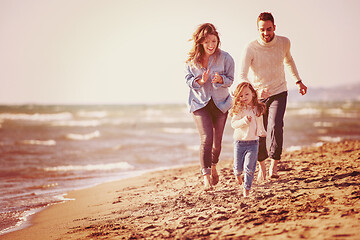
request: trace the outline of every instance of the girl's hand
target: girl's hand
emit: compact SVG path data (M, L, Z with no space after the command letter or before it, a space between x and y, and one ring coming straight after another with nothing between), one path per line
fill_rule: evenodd
M262 131L259 133L259 137L266 137L267 135L266 131Z
M203 72L202 79L196 81L201 85L205 84L209 77L209 69L207 69L204 73Z
M223 84L223 78L217 73L219 72L216 72L214 78L212 79L212 83L218 83Z
M248 115L247 117L246 115L247 120L250 122L251 122L252 117Z

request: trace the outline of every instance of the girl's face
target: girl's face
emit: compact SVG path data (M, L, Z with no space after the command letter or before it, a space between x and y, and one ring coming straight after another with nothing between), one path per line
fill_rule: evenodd
M245 105L250 105L252 103L253 95L252 91L248 88L250 87L244 87L240 94L240 101Z
M206 55L209 56L215 53L216 50L218 45L218 40L216 36L214 35L208 35L202 43L202 45L204 49Z

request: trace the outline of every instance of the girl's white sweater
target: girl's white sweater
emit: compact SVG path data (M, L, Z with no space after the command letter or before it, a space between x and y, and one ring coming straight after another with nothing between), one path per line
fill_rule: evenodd
M248 107L232 117L231 124L232 128L234 128L234 132L233 136L234 140L239 141L258 140L259 136L264 137L266 136L266 132L263 125L263 118L262 116L258 117L255 115L255 109ZM246 116L251 116L251 120L249 121Z

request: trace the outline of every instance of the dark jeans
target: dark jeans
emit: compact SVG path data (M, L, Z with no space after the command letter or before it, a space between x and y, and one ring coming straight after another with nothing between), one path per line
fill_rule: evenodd
M258 161L262 161L269 157L275 160L280 160L282 152L283 144L283 138L284 116L285 112L287 103L287 99L288 93L286 91L268 98L262 101L266 104L266 111L263 117L264 122L264 126L267 132L267 137L260 137L259 142L259 146Z
M193 112L193 117L200 135L200 161L201 171L203 175L207 174L211 174L211 165L218 163L221 150L221 146L223 134L227 118L228 112L224 113L217 108L212 99L211 99L207 105L203 108Z

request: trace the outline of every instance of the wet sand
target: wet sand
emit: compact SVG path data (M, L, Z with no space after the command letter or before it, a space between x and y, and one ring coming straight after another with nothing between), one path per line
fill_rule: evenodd
M269 179L259 184L255 179L249 198L242 197L242 187L236 183L232 170L232 160L223 160L217 165L221 181L210 191L204 191L198 165L149 173L139 177L104 184L88 189L71 192L65 197L77 199L53 206L37 214L31 221L33 225L27 228L1 236L1 239L111 239L270 239L360 239L360 141L353 140L336 143L327 143L320 147L310 147L297 151L284 153L279 166L279 179Z

